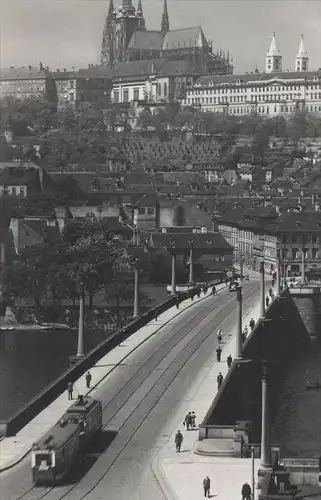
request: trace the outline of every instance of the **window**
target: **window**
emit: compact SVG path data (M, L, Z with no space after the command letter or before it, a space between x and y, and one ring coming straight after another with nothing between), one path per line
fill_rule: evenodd
M154 207L148 207L147 210L147 214L150 215L154 215Z
M73 89L74 89L74 81L70 81L70 88Z
M133 93L133 99L136 101L140 100L139 99L139 90L138 88L134 88Z
M167 87L167 83L165 81L164 86L164 96L167 97L168 91Z
M128 89L124 89L123 92L123 102L129 102L129 93Z
M145 215L145 207L141 207L140 209L139 207L138 213L141 215Z
M114 102L119 102L119 92L118 90L116 91L115 89L114 94Z

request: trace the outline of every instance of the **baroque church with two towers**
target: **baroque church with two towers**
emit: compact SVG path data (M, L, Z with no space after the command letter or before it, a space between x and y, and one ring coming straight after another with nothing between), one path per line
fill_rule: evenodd
M163 11L160 17L160 31L152 31L147 29L143 11L142 0L138 0L137 8L133 5L132 0L121 0L121 6L116 8L114 0L110 0L108 13L104 27L101 54L101 65L105 67L112 67L118 63L164 59L173 61L184 60L190 60L201 69L204 74L219 74L224 75L233 73L233 63L228 51L214 51L212 40L207 40L200 26L173 30L170 29L170 23L167 0L164 0Z

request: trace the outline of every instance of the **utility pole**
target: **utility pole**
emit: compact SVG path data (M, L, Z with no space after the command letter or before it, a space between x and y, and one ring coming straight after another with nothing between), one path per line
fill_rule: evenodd
M236 351L235 358L238 359L242 359L242 287L238 286L236 290L237 310L237 315L236 336Z
M135 318L140 316L140 308L139 289L139 259L135 259L135 273L134 292L134 312L133 317Z

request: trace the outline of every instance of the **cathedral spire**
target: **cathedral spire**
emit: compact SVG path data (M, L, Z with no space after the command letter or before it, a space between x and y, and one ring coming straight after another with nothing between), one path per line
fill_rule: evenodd
M102 42L101 55L101 64L104 66L112 65L114 57L114 48L115 28L114 30L115 13L113 0L110 0L109 4L109 8L105 23L103 34Z
M295 63L296 71L307 71L308 69L308 58L309 60L304 44L304 36L302 33L300 43Z
M161 32L165 35L169 30L169 17L168 13L167 0L164 0L164 5L162 17L161 28Z
M143 13L142 2L143 1L139 0L136 14L137 14L137 29L142 30L146 30L146 25Z
M282 71L282 56L279 49L277 45L275 32L274 31L270 45L270 47L266 55L266 65L265 69L266 73L278 72Z

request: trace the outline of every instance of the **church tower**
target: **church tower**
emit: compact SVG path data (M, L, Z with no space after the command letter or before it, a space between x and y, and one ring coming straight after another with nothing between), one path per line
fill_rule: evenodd
M302 33L299 48L296 58L295 65L295 71L301 72L304 71L308 71L308 63L309 59L306 50L305 52L304 41L304 37Z
M142 2L141 0L138 1L137 14L137 30L142 30L146 31L146 25L143 13Z
M161 32L164 36L169 30L169 17L168 13L167 0L164 0L164 7L162 16L161 27Z
M109 66L113 65L114 59L114 44L115 36L116 18L116 14L114 8L113 0L110 0L108 14L106 19L103 33L101 53L101 65L105 66Z
M270 46L269 50L266 55L266 60L265 71L266 73L281 72L282 70L282 56L278 47L277 46L275 34L274 32L273 35Z

